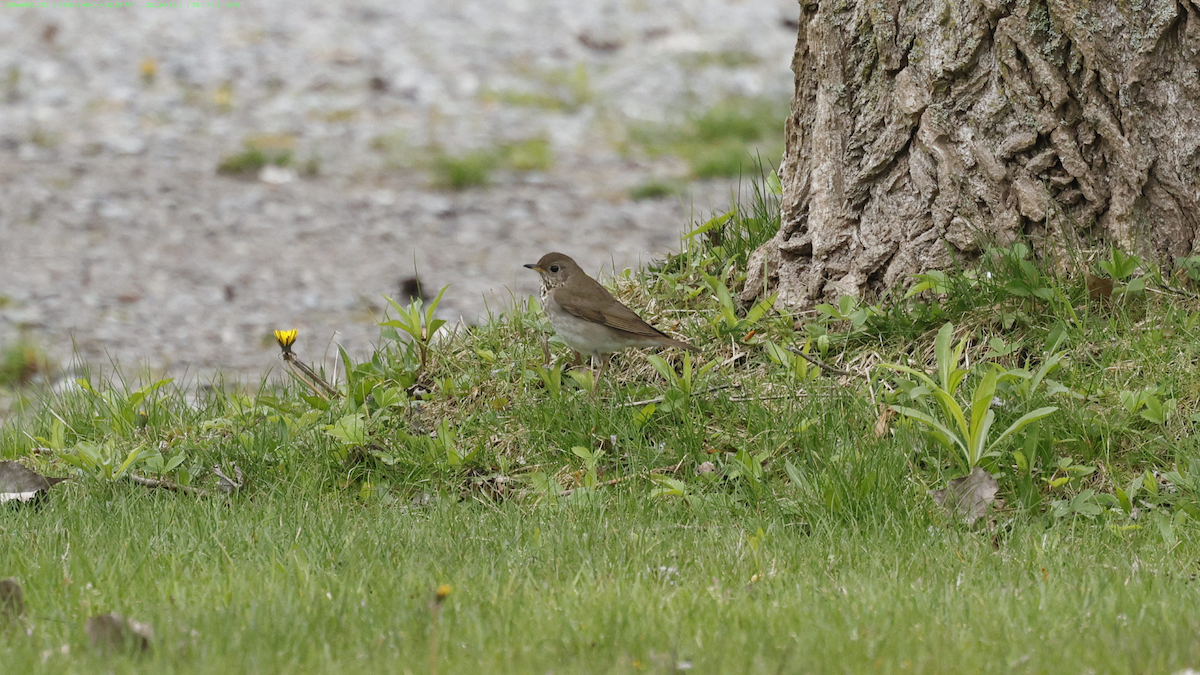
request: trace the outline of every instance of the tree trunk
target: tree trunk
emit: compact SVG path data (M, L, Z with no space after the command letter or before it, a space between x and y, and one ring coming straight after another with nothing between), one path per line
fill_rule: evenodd
M797 307L846 294L862 297L904 284L908 275L977 257L983 246L1027 237L1035 249L1051 253L1101 240L1168 262L1194 251L1200 183L1200 8L1187 0L802 0L798 41L793 62L795 94L786 128L787 145L780 172L783 186L782 225L778 235L753 254L745 299L776 285L784 302Z

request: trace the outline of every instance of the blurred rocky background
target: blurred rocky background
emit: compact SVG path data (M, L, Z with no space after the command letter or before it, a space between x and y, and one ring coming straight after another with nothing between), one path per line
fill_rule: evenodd
M573 255L590 271L635 266L675 247L687 224L727 205L756 157L777 165L790 93L798 7L793 0L506 0L250 1L207 7L0 9L0 381L34 377L43 360L66 367L74 352L91 362L203 379L217 370L253 378L275 364L274 328L300 328L299 352L318 360L332 339L363 355L377 338L384 294L404 297L418 275L428 293L450 283L441 315L471 320L536 291L536 277L520 266L553 249Z

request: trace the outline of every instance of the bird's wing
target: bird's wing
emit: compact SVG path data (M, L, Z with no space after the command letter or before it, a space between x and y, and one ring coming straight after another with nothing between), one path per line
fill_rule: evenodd
M567 312L582 319L599 323L615 329L642 336L670 338L646 322L632 310L618 301L601 285L593 280L596 287L603 291L603 295L594 294L604 299L590 299L566 287L559 287L553 291L554 300Z

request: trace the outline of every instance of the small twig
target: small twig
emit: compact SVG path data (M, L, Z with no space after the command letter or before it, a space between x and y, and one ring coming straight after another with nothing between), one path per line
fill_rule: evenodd
M1200 294L1170 286L1158 279L1155 283L1155 285L1164 290L1185 297L1192 299L1200 299Z
M616 407L638 407L654 403L659 403L665 400L664 396L655 397L655 398L621 404ZM711 392L731 388L740 388L740 384L734 383L711 387L699 392L694 392L692 395L706 394Z
M827 372L835 375L868 379L867 375L838 369L825 363L817 358L788 345L787 350L799 355L810 363Z
M540 471L542 467L540 464L532 464L519 467L512 468L510 472L513 475L523 474L524 473Z
M766 396L752 396L730 397L729 402L741 402L756 401L773 400L795 398L806 398L810 395L805 391L799 391L794 393Z
M205 497L212 496L210 492L206 490L180 485L164 479L152 479L136 474L131 473L126 476L133 483L154 489L164 489L172 491L180 492L200 497Z

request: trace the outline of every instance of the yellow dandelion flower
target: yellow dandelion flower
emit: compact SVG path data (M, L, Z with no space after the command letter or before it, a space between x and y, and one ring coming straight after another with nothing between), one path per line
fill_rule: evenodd
M448 584L440 584L436 590L436 600L440 603L444 601L452 592L452 587Z
M274 330L274 336L277 342L285 354L290 353L298 333L296 329L290 330Z

